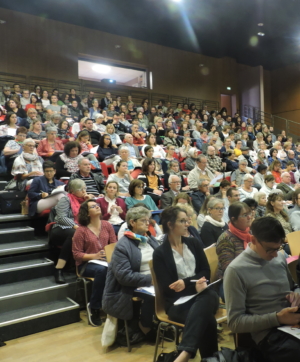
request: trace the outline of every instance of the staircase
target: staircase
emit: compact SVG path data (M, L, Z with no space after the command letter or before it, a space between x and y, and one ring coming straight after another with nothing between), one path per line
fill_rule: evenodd
M80 321L79 306L74 300L76 296L76 278L74 274L66 275L67 284L60 285L55 283L54 276L54 262L49 259L48 241L45 235L37 237L31 223L37 220L19 214L0 215L0 340L5 341Z

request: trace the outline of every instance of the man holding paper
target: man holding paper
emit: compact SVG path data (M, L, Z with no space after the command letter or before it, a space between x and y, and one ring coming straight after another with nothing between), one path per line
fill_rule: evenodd
M289 272L285 257L280 251L285 240L285 232L279 221L271 217L262 217L254 221L251 226L252 239L243 253L231 262L225 271L224 284L226 307L228 314L228 324L233 333L251 333L253 340L269 362L298 361L300 354L300 340L282 331L277 327L300 325L300 315L298 311L300 304L299 290L295 284ZM289 327L284 328L291 331Z

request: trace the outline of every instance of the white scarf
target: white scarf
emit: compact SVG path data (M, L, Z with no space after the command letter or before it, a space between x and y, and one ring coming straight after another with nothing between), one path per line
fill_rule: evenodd
M217 227L224 227L226 223L223 220L221 221L220 222L212 218L211 216L207 215L206 215L204 220L208 222Z

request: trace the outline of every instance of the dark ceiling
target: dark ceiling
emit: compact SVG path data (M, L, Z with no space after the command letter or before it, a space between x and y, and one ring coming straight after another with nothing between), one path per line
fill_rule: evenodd
M262 65L267 69L273 69L299 62L300 58L300 0L182 0L178 2L171 0L26 0L0 0L0 7L6 8L48 18L129 37L179 49L190 51L216 57L222 57L226 56L235 58L237 62L254 66ZM265 32L265 37L257 36L257 32ZM263 22L264 26L259 28L258 24Z

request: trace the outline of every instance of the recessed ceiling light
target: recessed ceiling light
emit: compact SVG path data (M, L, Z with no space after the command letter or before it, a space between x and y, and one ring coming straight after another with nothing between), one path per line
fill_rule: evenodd
M261 27L265 25L262 23L258 23L258 27L259 26Z
M4 20L0 20L0 24L5 24L7 22Z
M178 3L182 0L171 0L174 2L178 2Z
M101 64L97 64L93 66L92 69L96 72L100 73L105 74L109 73L111 71L111 67L106 65Z
M227 87L227 90L231 90L231 87Z
M257 35L260 36L265 36L265 33L261 32L258 32Z
M203 67L205 65L203 64L199 64L199 67Z
M115 45L116 50L117 49L121 48L121 46L117 44L118 45Z

